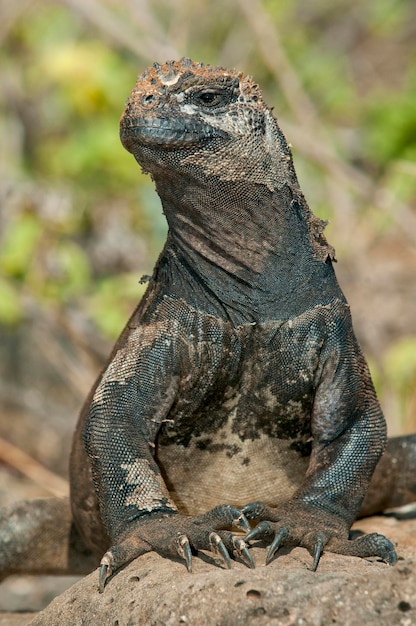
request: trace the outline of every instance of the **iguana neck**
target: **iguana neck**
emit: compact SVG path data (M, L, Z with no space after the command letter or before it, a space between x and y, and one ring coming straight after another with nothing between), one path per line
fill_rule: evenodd
M273 192L263 185L233 183L212 178L189 184L170 185L166 179L156 185L169 225L169 234L159 266L164 281L168 280L170 292L185 294L190 303L211 313L228 318L236 324L274 319L285 319L296 315L333 293L336 283L329 259L330 249L322 235L323 223L313 216L299 190L287 186Z

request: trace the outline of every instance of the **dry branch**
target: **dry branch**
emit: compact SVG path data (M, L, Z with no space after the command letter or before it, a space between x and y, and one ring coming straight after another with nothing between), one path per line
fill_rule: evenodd
M55 496L67 496L69 492L69 486L67 481L47 469L37 461L21 449L0 437L0 460L15 469L41 487L46 491Z

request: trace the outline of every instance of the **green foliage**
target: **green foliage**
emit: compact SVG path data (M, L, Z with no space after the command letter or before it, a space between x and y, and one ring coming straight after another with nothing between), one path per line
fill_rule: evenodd
M22 314L22 308L17 290L15 284L9 280L5 279L0 276L0 325L12 326L16 324L21 320Z
M144 293L147 285L138 283L137 276L132 274L126 274L113 277L107 277L94 284L94 292L87 302L86 308L88 312L95 321L101 332L109 338L116 339L119 334L125 325L132 311L130 307L126 306L126 298L130 297L132 301L138 302Z
M395 91L382 98L375 98L367 104L367 124L370 130L368 137L368 147L369 155L379 167L385 167L394 160L401 159L416 162L416 74L410 80L408 89L399 92Z
M2 247L0 253L0 267L6 275L24 280L30 269L31 263L42 236L42 224L40 220L31 214L24 214L17 217L9 227L2 242Z
M108 267L109 275L99 278L103 274L102 263L91 258L91 248L100 234L103 210L122 196L124 219L137 231L138 249L141 244L140 231L150 231L149 218L137 205L138 190L143 180L131 156L122 147L118 137L118 124L124 101L132 88L137 70L137 64L98 37L87 36L77 16L64 8L48 4L31 13L31 19L18 21L0 57L12 83L18 77L23 91L21 101L14 111L14 122L4 134L10 133L11 156L18 167L13 175L19 180L42 180L43 186L59 189L70 189L70 206L63 212L55 197L28 198L24 196L12 215L6 215L5 231L0 233L0 323L13 324L23 317L27 297L44 307L49 303L80 306L85 302L86 311L93 317L102 331L112 337L119 331L128 314L141 292L129 289L127 281L113 278L113 270ZM20 131L23 140L17 145L11 134ZM42 203L54 204L46 216ZM136 271L141 272L144 261L138 259ZM104 316L99 307L101 301L106 312ZM115 299L112 306L109 301L111 293Z

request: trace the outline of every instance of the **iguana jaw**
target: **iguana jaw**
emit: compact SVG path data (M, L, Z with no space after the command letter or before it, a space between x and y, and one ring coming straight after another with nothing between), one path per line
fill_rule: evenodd
M141 153L142 146L170 151L185 149L216 138L227 139L226 133L190 116L186 117L182 116L165 118L153 117L123 117L120 133L120 137L124 147L135 156L139 163L143 160Z

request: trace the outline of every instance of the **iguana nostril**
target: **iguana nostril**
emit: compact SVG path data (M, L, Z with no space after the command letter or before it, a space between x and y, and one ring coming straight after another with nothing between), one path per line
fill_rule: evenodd
M155 98L156 99L154 94L146 94L142 99L142 101L143 105L147 106L151 105L155 102Z

